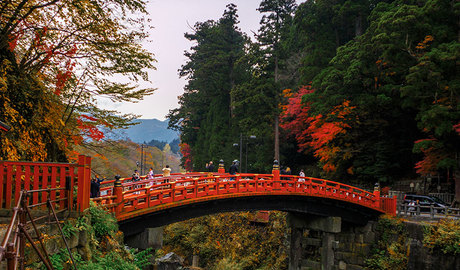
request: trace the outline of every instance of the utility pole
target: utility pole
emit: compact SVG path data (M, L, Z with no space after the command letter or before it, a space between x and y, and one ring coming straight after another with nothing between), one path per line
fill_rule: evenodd
M249 137L245 136L244 139L242 133L240 133L240 141L238 145L238 143L234 143L233 145L234 147L239 146L240 155L239 164L239 168L240 172L243 172L243 164L242 160L243 156L243 140L246 140L246 149L245 164L244 162L245 167L245 171L247 174L248 153L248 149L249 139L256 139L256 136L254 135L250 135Z
M146 155L144 153L144 148L148 148L148 146L143 144L141 144L141 159L140 168L141 166L140 170L140 174L143 175L144 171Z
M143 175L143 146L145 145L141 144L141 151L140 166L140 175Z
M243 141L243 137L241 132L240 135L240 156L239 160L240 164L239 163L240 167L239 170L241 173L242 169L242 153Z

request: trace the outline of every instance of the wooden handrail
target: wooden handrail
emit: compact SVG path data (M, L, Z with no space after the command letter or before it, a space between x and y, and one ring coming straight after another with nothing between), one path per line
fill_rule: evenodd
M112 211L117 210L116 215L119 220L129 217L130 213L135 211L173 203L185 204L204 199L215 199L219 197L231 196L235 197L242 196L247 196L251 194L300 195L316 197L324 197L361 205L382 212L396 214L396 198L380 198L380 192L372 193L360 188L345 184L328 180L310 177L304 177L289 175L259 174L251 174L247 173L232 175L226 173L209 176L204 173L189 173L177 175L173 177L158 177L150 180L143 177L141 181L133 182L124 181L121 185L121 199L114 198L115 195L113 191L93 201L103 204L110 204ZM105 190L110 190L113 188L108 186ZM114 208L112 203L118 200ZM107 196L111 199L103 199Z

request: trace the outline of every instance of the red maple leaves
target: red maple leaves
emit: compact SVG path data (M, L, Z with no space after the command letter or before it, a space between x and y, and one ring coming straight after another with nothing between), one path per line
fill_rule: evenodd
M185 143L181 143L179 144L181 155L182 153L183 159L183 167L184 167L186 171L191 171L193 170L192 161L191 149L189 144Z
M315 91L309 86L304 86L296 93L292 93L288 89L283 92L288 101L287 105L282 106L283 111L281 115L281 127L287 131L290 135L295 137L299 147L299 151L313 151L315 157L317 157L323 166L323 170L327 172L331 172L336 170L336 160L342 149L334 142L341 134L345 134L347 129L351 127L349 123L356 118L352 113L355 107L350 105L350 100L344 100L340 105L333 107L331 111L326 114L311 115L310 111L310 107L308 103L302 102L302 97L310 94ZM347 155L342 155L343 159Z
M104 138L104 134L98 127L98 125L105 124L104 121L99 120L94 117L86 115L80 115L77 119L77 124L78 128L82 131L83 135L88 137L96 141L100 141Z

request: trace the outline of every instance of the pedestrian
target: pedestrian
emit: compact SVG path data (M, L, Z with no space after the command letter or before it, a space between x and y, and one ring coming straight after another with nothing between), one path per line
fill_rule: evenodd
M285 167L282 167L280 173L281 175L285 175L286 174L286 170Z
M229 169L229 174L234 175L237 173L238 173L237 159L236 161L235 159L232 163L232 164ZM230 180L234 180L235 178L233 177L231 178L230 179Z
M170 165L167 165L162 169L163 173L163 177L170 177L171 169L169 166ZM165 183L169 183L169 179L167 178L165 178Z
M303 183L305 182L305 178L304 178L305 176L305 174L302 168L300 172L299 171L299 176L298 181L299 183ZM301 184L298 184L297 187L301 187Z
M90 197L93 198L97 198L99 196L100 188L100 182L97 181L96 178L94 178L91 180L90 191Z
M153 185L154 173L152 166L149 170L147 177L149 181L150 179L149 185L151 186Z
M214 170L214 168L213 161L211 161L208 163L206 168L208 172L213 172Z
M291 171L290 167L287 167L285 173L287 175L291 175Z
M409 201L411 202L407 205L409 206L408 210L411 216L414 215L415 209L415 202L413 201Z
M163 177L169 177L171 172L171 169L168 164L167 166L166 164L165 168L162 169L163 173Z
M300 178L299 177L299 182L305 182L305 179L302 177L305 177L305 174L303 169L302 168L299 174Z
M135 182L140 181L140 175L137 169L136 169L132 175L132 181Z

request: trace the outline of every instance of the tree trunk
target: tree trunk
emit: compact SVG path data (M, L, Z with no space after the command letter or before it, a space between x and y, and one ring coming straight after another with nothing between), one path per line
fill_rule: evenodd
M360 36L362 33L362 16L360 15L358 15L355 20L355 37Z
M278 112L276 107L275 110L275 117L274 121L275 129L274 131L275 135L274 137L275 141L274 148L275 146L274 153L274 159L280 161L279 156L279 117ZM275 56L275 69L274 73L275 77L275 85L278 81L278 56ZM278 108L278 92L276 95L276 105Z

